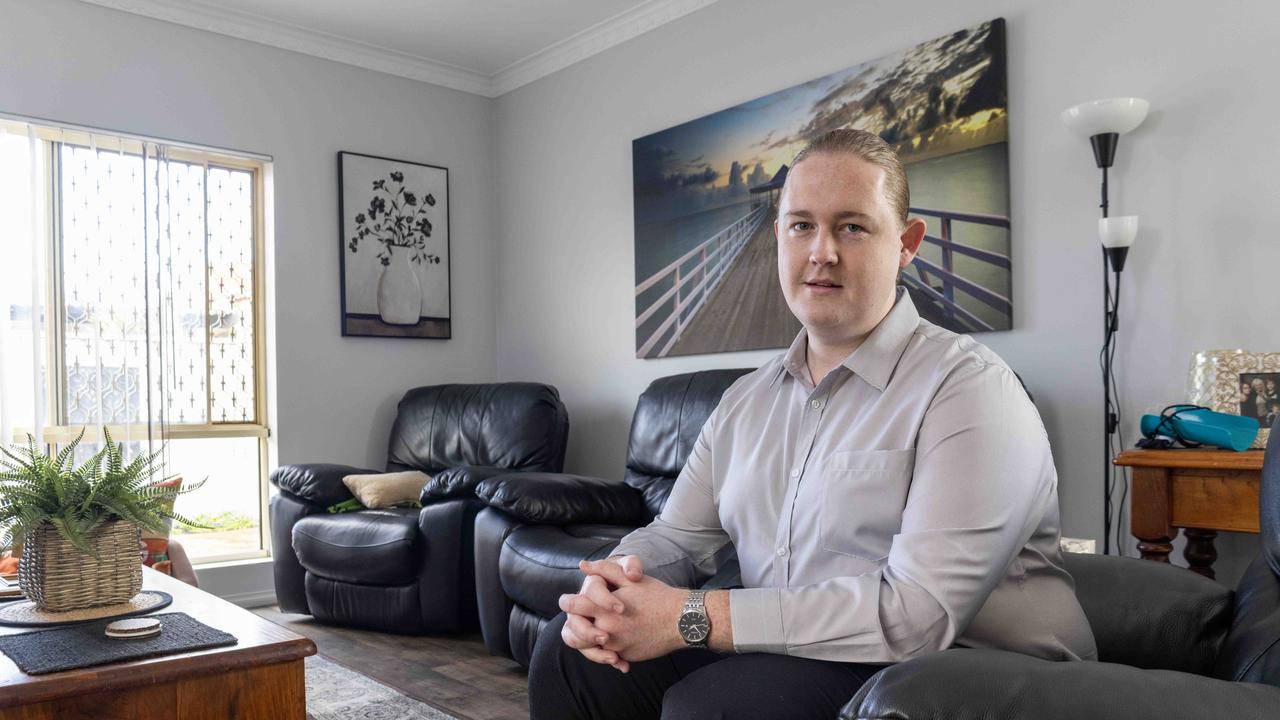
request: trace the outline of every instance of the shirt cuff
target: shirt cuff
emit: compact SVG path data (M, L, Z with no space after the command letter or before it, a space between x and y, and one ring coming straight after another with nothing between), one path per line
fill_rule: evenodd
M735 651L739 653L760 652L786 655L787 648L782 618L781 593L780 588L750 588L746 589L733 589L729 591L730 612Z

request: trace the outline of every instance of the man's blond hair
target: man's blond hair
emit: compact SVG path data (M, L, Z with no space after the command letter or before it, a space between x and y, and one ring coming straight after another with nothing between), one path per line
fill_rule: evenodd
M902 225L907 223L910 197L908 183L904 167L899 157L890 145L877 135L863 130L847 128L843 128L827 132L809 143L796 155L791 164L791 170L813 154L846 154L854 156L882 169L885 174L885 195Z

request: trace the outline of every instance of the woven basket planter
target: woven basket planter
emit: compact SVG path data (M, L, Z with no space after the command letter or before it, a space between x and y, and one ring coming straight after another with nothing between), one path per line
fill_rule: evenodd
M81 553L50 524L46 523L35 533L25 538L18 573L19 586L25 595L41 610L58 612L126 602L141 591L142 583L139 530L135 524L117 520L105 523L90 535L90 543L98 554L98 558Z

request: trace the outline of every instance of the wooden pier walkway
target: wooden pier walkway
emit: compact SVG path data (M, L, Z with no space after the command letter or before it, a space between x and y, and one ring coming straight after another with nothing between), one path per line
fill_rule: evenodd
M697 305L672 332L679 337L657 354L672 356L787 347L802 327L787 305L778 281L776 240L772 228L777 208L773 205L762 217L747 215L681 259L638 285L637 297L653 288L667 276L673 274L675 283L662 298L652 302L637 320L637 328L667 304L682 313L686 303ZM905 286L922 318L960 333L1010 327L1012 305L1006 297L953 273L953 254L971 256L1007 271L1011 266L1007 255L953 242L950 223L955 221L1009 228L1007 217L913 208L913 213L941 217L942 237L925 236L925 240L942 248L941 266L919 258L900 275L899 284ZM1001 314L993 326L955 300L957 290ZM669 315L661 327L639 346L642 355L665 339L677 317ZM724 267L707 269L710 255L730 258ZM701 263L681 277L681 268L701 251ZM707 272L715 287L703 298L696 295L708 281ZM680 295L682 287L696 282L692 298ZM750 225L759 222L750 238L743 238ZM728 249L721 249L720 242L729 242ZM732 240L735 227L742 231Z
M673 356L755 349L786 348L802 327L786 304L778 279L776 241L772 230L776 209L771 210L704 306L698 311L668 354Z

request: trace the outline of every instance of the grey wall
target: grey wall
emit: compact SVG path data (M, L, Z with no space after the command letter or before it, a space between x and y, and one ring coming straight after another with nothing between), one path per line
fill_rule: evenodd
M492 293L493 205L492 100L68 0L0 1L0 111L266 154L274 156L274 266L268 268L274 303L274 444L279 462L330 461L381 467L396 402L407 388L423 384L493 380L495 373L495 305ZM347 339L339 335L339 306L336 154L340 149L440 165L450 168L453 340Z
M1146 97L1154 110L1143 127L1122 140L1113 177L1112 214L1141 214L1142 229L1126 270L1117 369L1128 442L1133 442L1140 412L1182 399L1190 360L1196 350L1225 347L1280 350L1280 325L1269 322L1280 263L1274 200L1280 194L1274 129L1280 97L1270 90L1280 55L1273 37L1280 13L1265 2L1194 2L978 0L972 2L807 0L782 4L758 0L726 0L496 100L498 174L498 377L549 381L559 386L572 416L568 466L575 471L620 477L633 400L657 376L711 367L758 366L774 353L750 352L641 361L634 358L631 139L995 17L1008 20L1015 330L978 336L1022 374L1038 399L1057 459L1065 534L1101 538L1101 386L1096 361L1101 339L1100 262L1096 233L1098 178L1087 143L1068 134L1058 118L1061 110L1084 100L1127 95ZM1231 583L1254 539L1222 540L1224 578Z

